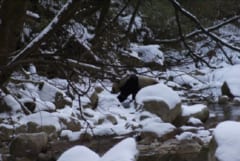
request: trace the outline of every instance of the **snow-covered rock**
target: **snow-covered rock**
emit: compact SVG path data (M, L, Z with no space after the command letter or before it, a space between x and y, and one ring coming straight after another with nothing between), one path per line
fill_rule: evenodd
M136 98L136 102L138 105L142 105L144 109L157 115L164 121L169 122L173 122L176 118L181 112L181 102L180 98L177 93L172 90L172 89L161 83L154 85L143 88L137 93Z
M196 104L194 105L189 105L191 106L186 105L182 105L182 116L185 117L189 117L187 118L193 117L197 118L204 122L208 119L209 115L209 111L206 105L200 104Z
M59 117L55 114L43 111L41 112L35 113L21 118L19 121L20 124L26 124L30 122L36 123L38 125L43 126L47 125L45 126L51 125L56 126L54 127L58 130L61 130L62 127L60 121Z
M103 155L99 161L116 161L120 159L122 161L136 161L138 155L137 144L134 138L126 138L114 146L108 151Z
M145 140L153 140L157 138L159 139L159 138L163 140L168 139L176 132L176 127L169 123L165 123L160 120L152 118L147 118L141 122L142 129L139 130L141 133L142 138Z
M100 94L104 89L100 86L96 86L93 93L91 94L90 99L91 102L90 103L91 108L96 109L96 108L98 105L99 98L98 94Z
M64 92L59 89L56 87L52 85L45 81L39 86L39 90L38 93L39 97L42 101L53 102L55 105L57 109L62 108L64 108L65 105L71 105L71 100L67 99L67 98Z
M136 58L141 60L146 63L150 63L153 62L162 65L164 64L164 56L163 52L159 49L161 47L158 45L143 45L131 44L131 47L132 53L130 53L130 55Z
M0 112L7 112L5 111L16 113L16 112L20 112L21 110L21 106L19 102L11 95L7 95L3 97L3 101L0 109Z
M193 105L182 105L182 111L181 115L179 115L175 121L175 124L179 126L187 123L193 125L199 125L206 121L209 117L209 111L206 105L200 104L197 104Z
M228 66L221 69L218 69L213 72L208 76L209 82L217 87L219 87L220 91L220 94L218 95L227 95L230 97L240 97L240 83L238 78L240 77L240 65L238 64L239 65Z
M67 150L59 157L57 161L98 161L100 157L99 156L99 155L90 149L84 146L78 145L76 146L75 146Z
M15 129L10 125L6 124L0 124L0 142L7 141L8 141L12 139L12 135L14 135L14 133Z
M71 148L66 151L59 157L58 161L116 161L120 159L122 161L136 161L136 159L138 155L137 145L135 139L133 138L126 138L114 146L109 150L101 157L96 153L88 148L84 146L75 146Z
M213 138L210 145L209 161L239 161L240 159L240 134L240 123L235 121L226 121L219 123L214 131L213 136Z

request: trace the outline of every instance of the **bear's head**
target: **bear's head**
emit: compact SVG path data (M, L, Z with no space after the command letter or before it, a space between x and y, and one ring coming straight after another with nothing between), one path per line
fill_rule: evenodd
M120 88L119 81L118 82L114 82L112 85L112 88L111 93L115 94L120 92Z
M120 92L122 87L124 86L129 78L129 76L127 76L122 79L116 79L114 83L112 85L112 89L111 93L115 94Z

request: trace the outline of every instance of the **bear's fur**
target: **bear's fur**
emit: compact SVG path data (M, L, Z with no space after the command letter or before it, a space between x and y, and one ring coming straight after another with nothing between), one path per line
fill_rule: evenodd
M157 84L158 82L157 80L149 77L139 75L131 74L133 75L129 75L118 81L113 83L112 89L112 93L119 93L120 91L120 95L118 97L119 101L122 102L131 94L132 94L132 97L134 100L137 93L141 88L151 85Z

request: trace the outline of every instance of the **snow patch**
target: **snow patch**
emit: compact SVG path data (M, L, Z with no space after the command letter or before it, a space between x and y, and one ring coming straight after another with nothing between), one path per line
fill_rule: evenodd
M135 161L138 154L137 146L136 142L134 138L126 138L106 152L99 161L113 161L121 159L119 160L123 161Z
M69 149L62 154L57 161L98 161L100 157L99 156L98 154L86 147L84 146L78 145L76 146L75 146Z
M167 86L161 83L158 83L158 84L145 87L146 88L143 88L137 93L136 98L136 102L139 104L143 104L144 101L155 100L164 100L168 105L170 109L173 109L178 104L181 102L180 98L177 93Z
M182 105L182 116L189 116L196 113L200 112L206 108L207 108L207 106L202 104L197 104L189 106L187 105Z
M158 45L140 45L131 43L130 49L132 50L132 54L131 52L130 55L143 61L144 62L148 63L153 62L157 63L161 65L165 64L164 63L164 56L163 52L159 49L161 47Z

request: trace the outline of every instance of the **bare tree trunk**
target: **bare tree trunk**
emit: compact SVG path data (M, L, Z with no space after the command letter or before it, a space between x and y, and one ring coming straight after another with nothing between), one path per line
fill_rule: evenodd
M17 50L17 43L18 43L20 39L20 35L23 27L24 19L26 11L27 0L4 0L1 7L0 14L1 23L0 24L0 67L6 65L12 53Z
M0 64L0 88L2 88L7 80L8 80L11 74L14 70L19 64L21 60L23 60L32 53L36 50L38 49L42 42L43 42L59 27L73 16L76 10L79 6L80 2L79 0L68 0L61 10L59 12L55 17L49 24L49 25L44 28L36 38L35 38L25 47L20 51L14 54L14 55L10 61L9 57L6 58L6 54L9 54L9 51L3 50L4 52L0 54L5 58L4 67L3 64ZM17 2L16 4L15 1L20 2L22 2L22 0L4 0L9 2L9 5L12 4L17 8L19 7ZM7 8L6 10L9 12L14 12L14 8ZM11 17L7 17L6 20L12 19ZM17 32L19 35L20 31L19 30L15 32ZM2 44L4 49L5 45L7 44ZM8 39L8 35L6 35L6 39ZM8 27L6 27L6 30L8 30ZM12 41L8 42L11 43L11 42ZM25 14L25 9L24 12Z

